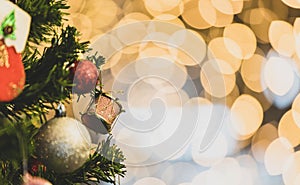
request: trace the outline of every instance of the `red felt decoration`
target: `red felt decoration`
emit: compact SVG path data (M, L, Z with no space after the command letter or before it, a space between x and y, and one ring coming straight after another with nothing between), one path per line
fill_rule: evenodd
M21 54L17 53L14 47L7 47L2 40L1 42L0 40L0 91L1 89L0 96L0 102L8 102L12 100L18 96L22 91L24 87L25 81L25 75L24 66L23 66Z

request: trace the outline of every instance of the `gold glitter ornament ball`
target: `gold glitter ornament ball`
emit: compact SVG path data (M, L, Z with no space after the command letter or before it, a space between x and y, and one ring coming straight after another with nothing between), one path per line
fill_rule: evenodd
M36 144L36 149L37 157L49 168L53 170L58 173L67 173L72 172L81 167L88 158L90 153L91 142L91 138L85 126L75 119L68 117L55 117L41 127L35 138Z

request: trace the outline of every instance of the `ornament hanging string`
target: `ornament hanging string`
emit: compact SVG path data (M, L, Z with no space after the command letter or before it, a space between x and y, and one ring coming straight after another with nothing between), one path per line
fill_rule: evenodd
M102 76L102 65L100 65L98 69L99 69L99 81L100 85L99 83L100 87L100 94L104 93L103 92L102 89L103 91L102 87L103 89ZM95 56L94 55L94 59L96 62L97 64L97 60ZM94 54L97 55L97 54L98 53Z
M99 69L99 81L100 85L99 83L100 87L100 94L104 93L103 92L102 90L103 90L102 75L102 68L101 70L102 66L100 66Z

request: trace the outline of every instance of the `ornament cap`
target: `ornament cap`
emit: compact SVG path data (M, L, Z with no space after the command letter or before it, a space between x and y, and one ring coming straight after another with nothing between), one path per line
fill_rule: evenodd
M60 102L57 107L55 111L56 112L55 117L66 117L66 109L64 105L65 104L63 104Z

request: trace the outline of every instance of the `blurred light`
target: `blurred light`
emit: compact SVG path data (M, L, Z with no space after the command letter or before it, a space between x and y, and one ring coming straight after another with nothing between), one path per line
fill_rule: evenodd
M275 57L270 57L264 67L263 75L264 75L265 82L267 86L273 93L277 95L282 96L288 93L292 87L294 83L295 77L292 66L290 65L288 61L284 60L283 58Z
M206 21L205 20L201 14L199 8L198 9L198 4L199 0L186 0L184 4L184 10L182 16L183 20L188 24L193 27L199 29L205 29L210 27L213 26Z
M241 169L245 172L243 176L244 176L243 179L244 179L246 175L246 177L251 183L248 184L253 184L258 177L258 166L254 158L250 155L246 154L243 154L238 156L237 155L236 159L241 167Z
M289 6L293 8L299 9L300 7L300 2L297 0L282 0L282 2Z
M236 79L234 74L226 75L224 75L219 72L215 68L215 64L214 60L209 60L203 64L200 74L200 79L204 89L207 92L211 95L219 98L224 97L231 93L233 89L235 86Z
M167 60L163 58L151 57L145 57L147 58L142 58L138 60L135 64L135 72L138 76L139 77L145 81L145 82L157 87L157 86L162 88L159 89L163 89L167 91L169 90L165 87L171 86L176 88L172 88L171 91L182 88L185 83L187 79L187 73L185 68L186 67L177 65L171 61Z
M228 40L225 40L225 45L226 45L229 52L236 57L240 59L248 59L252 57L256 49L256 39L255 35L251 29L247 26L243 24L238 23L234 23L225 27L223 36L230 39L230 43ZM233 41L239 46L239 50L233 49L233 45L231 41ZM243 35L242 37L240 36Z
M215 164L223 160L225 157L227 153L228 148L227 147L227 141L223 134L220 133L210 146L204 151L200 151L200 143L199 141L199 145L194 144L192 150L192 157L195 162L201 166L210 167Z
M168 23L174 24L180 27L185 28L185 25L183 21L177 17L174 18L173 16L169 16L164 14L164 15L157 16L152 19L155 20Z
M139 21L143 21L150 20L150 17L147 15L143 13L139 12L133 12L131 13L130 13L124 16L120 21L120 22L126 20Z
M198 5L199 11L203 19L212 26L219 27L223 27L232 23L233 19L233 14L225 14L220 11L214 7L211 1L201 0L199 0Z
M259 102L253 97L249 95L245 94L243 94L236 99L231 108L230 122L230 126L232 129L234 136L238 139L243 139L241 140L247 139L253 135L255 133L262 123L263 117L263 110Z
M283 0L258 0L258 7L261 8L266 8L272 10L274 12L276 12L276 16L277 14L279 20L286 20L289 15L289 7L285 5L282 1Z
M139 22L133 21L135 22L130 21L129 23L123 22L126 24L118 26L113 32L116 36L123 44L128 45L134 44L141 41L144 38L148 35L147 28L147 23L146 25L143 21ZM136 34L131 34L134 33Z
M208 184L208 180L209 174L210 173L207 169L207 171L204 171L195 176L192 181L191 185L200 185L198 184L205 185L210 185Z
M189 99L183 106L184 111L185 109L185 115L186 121L192 122L190 121L192 121L196 122L197 128L195 128L193 136L191 140L192 144L193 145L191 146L196 145L196 147L199 147L202 140L209 124L211 117L213 113L213 103L208 100L204 98L200 97L196 97Z
M294 99L291 110L292 112L293 120L298 127L300 128L300 95L299 93L295 99Z
M151 177L146 177L144 178L143 178L134 183L134 185L154 185L152 184L159 185L166 185L163 181L157 178Z
M215 8L219 11L225 14L237 14L241 12L243 8L243 0L212 0L212 3Z
M293 154L293 155L289 157L288 161L282 175L283 179L285 185L295 185L299 182L300 166L300 152L298 151Z
M154 2L150 0L143 0L145 4L145 6L147 10L151 15L155 17L164 15L165 16L167 15L173 18L177 17L181 15L183 11L183 1L181 0L159 0Z
M263 69L265 64L266 64L266 60L265 60L264 56L258 55L259 54L254 54L250 59L244 60L243 60L241 68L241 75L245 84L246 84L248 88L255 92L263 92L267 87L265 83L264 77L262 74Z
M184 62L185 57L183 58L179 58L178 60L185 65L196 65L196 64L200 65L205 57L206 55L206 44L204 40L201 35L194 31L189 29L180 29L173 33L170 37L168 41L169 45L170 45L169 49L172 54L176 56L177 56L177 51L182 51L188 57L192 57L190 58L194 61L186 61L189 63Z
M278 18L276 14L272 11L270 9L264 8L254 8L242 12L242 13L238 15L240 19L242 19L244 23L250 24L250 27L254 33L257 38L257 41L264 44L269 43L269 38L268 33L269 27L272 21L277 19Z
M118 81L125 83L133 83L136 78L137 80L137 75L134 69L135 64L134 63L136 60L138 56L137 54L122 54L120 58L117 63L110 68L111 73L114 77L114 78L118 79ZM130 72L132 73L125 73L127 72L131 71ZM129 74L131 75L128 75ZM124 77L125 76L127 77Z
M120 14L121 11L117 4L113 1L105 0L88 0L83 11L81 12L83 13L91 19L93 25L93 29L99 29L108 28L108 26L111 26L118 21L117 15ZM96 7L101 7L102 9L100 12ZM99 21L99 17L101 17L101 21Z
M274 21L273 20L269 28L269 34L268 32L270 43L275 50L280 54L284 56L291 57L295 52L295 42L293 30L293 26L287 22L278 20Z
M216 70L224 74L232 74L236 72L240 67L241 63L241 59L236 58L229 50L233 48L228 48L225 43L233 42L232 46L233 45L235 45L234 41L230 40L229 38L223 37L217 37L210 41L208 45L208 58L210 59L214 59L214 61L216 66ZM240 48L237 45L238 49Z
M128 45L123 47L121 51L120 52L120 53L127 54L137 54L139 51L141 46L140 43L136 43L134 44Z
M77 28L80 32L82 34L81 39L87 41L85 40L89 40L91 37L92 32L93 28L92 20L86 15L81 13L74 13L69 15L69 19L66 23Z
M137 12L143 13L148 15L149 14L146 9L145 6L144 1L140 0L125 0L125 2L123 4L122 9L124 14L126 15L130 13Z
M270 141L266 139L262 139L260 140L255 142L251 144L251 148L252 154L256 160L257 161L261 163L263 163L264 162L265 152L267 148L272 141Z
M291 144L294 147L300 144L300 128L295 122L293 118L292 111L290 110L284 114L280 120L278 127L278 133L279 137L285 137Z
M105 63L102 67L103 70L109 69L114 66L118 63L122 56L122 53L120 52L116 52L118 53L114 53L112 57L108 58Z
M181 1L179 0L159 0L155 2L157 3L153 3L153 1L149 0L143 0L146 7L148 11L151 10L162 12L170 10L174 8L179 5Z
M212 27L208 29L207 40L208 43L215 38L219 37L223 37L223 33L224 29L223 27Z
M228 106L229 107L231 107L234 102L240 95L239 88L236 86L235 86L231 93L228 95L224 97L220 98L214 97L209 94L206 92L204 92L204 97L208 99L216 104L224 104Z
M131 135L129 134L134 134L134 132L129 132L128 130L122 129L116 137L117 142L116 143L118 146L122 151L126 157L125 164L129 166L133 165L134 166L138 166L141 164L146 163L146 162L150 157L152 155L151 151L139 147L135 147L129 146L125 143L128 143L133 144L133 142L140 142L140 144L146 139L142 137L138 137L137 135ZM142 141L140 140L143 139Z
M268 175L282 175L285 185L298 185L300 181L299 152L294 153L294 148L300 144L300 37L299 0L160 0L156 1L146 0L83 0L77 1L69 0L69 23L75 26L81 32L83 40L92 40L91 48L106 58L106 62L102 67L102 79L105 91L113 91L120 100L126 112L121 115L118 123L113 131L115 142L121 149L127 158L125 162L128 172L126 178L120 179L123 185L167 185L218 185L222 184L238 185L242 184L249 185L281 182L281 177L272 178ZM73 98L73 116L79 119L91 97L87 95L79 99L76 94ZM94 134L98 143L105 137ZM262 124L263 120L275 122ZM121 89L124 94L116 94Z
M190 181L198 172L196 166L191 163L187 162L176 162L172 164L162 171L161 178L166 184L176 184L176 185L181 183Z
M272 142L268 147L265 153L264 161L265 167L267 171L270 175L278 175L282 174L283 171L287 162L288 158L292 155L294 151L292 146L286 138L280 137L276 139L272 141Z
M256 133L252 138L251 149L251 151L255 159L259 162L263 163L264 161L264 155L267 148L270 143L278 137L278 133L277 129L273 124L269 123L265 124L261 127L259 129Z
M269 92L270 91L265 90L264 92L258 93L251 90L246 86L245 86L243 90L244 93L247 94L248 94L256 98L260 103L261 104L264 111L264 112L268 110L269 110L269 109L272 105L273 104L273 100Z
M210 170L213 175L210 180L212 180L212 182L219 182L215 184L224 184L237 185L241 184L242 180L242 173L241 168L238 162L235 158L225 158L220 162L212 166L212 167ZM221 173L222 178L220 179L218 178ZM212 184L210 183L209 183L207 184Z
M78 13L82 11L84 8L87 2L85 1L87 0L68 0L67 3L68 6L70 6L69 10L68 8L67 11L70 15L74 13Z
M294 33L295 41L295 51L298 58L299 60L300 56L300 18L296 18L294 22L293 33Z
M140 46L138 59L149 58L155 58L155 57L159 58L163 58L171 62L172 62L177 58L174 56L165 48L165 46L159 43L158 44L154 43L147 42ZM147 34L147 38L150 40L154 39L155 40L159 40L164 41L168 40L168 35L162 34L164 33L155 32L148 35Z
M253 137L253 140L252 140L255 144L255 142L263 139L268 139L266 140L272 141L278 137L277 130L277 128L271 123L267 123L260 127L260 128Z
M191 66L192 66L196 68L198 67L197 65L198 63L194 58L184 51L180 49L176 50L174 49L176 48L171 48L173 49L170 49L173 54L174 52L174 55L176 51L176 61L176 62L182 65ZM199 78L199 74L200 68L198 72L197 70L197 73L195 73Z
M231 155L236 155L242 152L245 148L251 144L251 138L248 138L247 140L248 135L247 137L238 136L240 137L238 139L235 135L235 139L232 135L234 134L228 133L227 133L226 137L228 144L228 156Z

